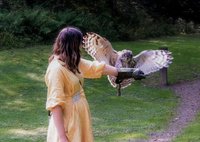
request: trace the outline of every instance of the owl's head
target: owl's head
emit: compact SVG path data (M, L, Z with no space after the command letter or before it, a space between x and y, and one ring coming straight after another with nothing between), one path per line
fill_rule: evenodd
M128 50L122 50L121 53L121 58L120 56L121 61L126 62L127 62L131 61L133 56L132 51Z
M118 55L119 55L115 65L117 67L132 68L134 67L136 63L135 62L133 59L133 56L132 51L128 50L123 50L119 52L118 51Z

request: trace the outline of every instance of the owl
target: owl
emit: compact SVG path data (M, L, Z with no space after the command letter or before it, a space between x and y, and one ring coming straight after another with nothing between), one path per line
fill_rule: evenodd
M121 51L118 51L114 50L110 42L105 38L97 34L92 32L88 32L83 38L83 47L88 54L95 60L102 62L102 61L108 64L117 68L137 68L144 72L145 75L148 75L161 69L164 67L168 67L172 62L173 56L172 58L171 52L164 50L145 50L134 56L131 50L127 50L125 49ZM134 80L134 78L129 78L131 79L124 79L120 84L122 89L132 84ZM108 79L110 83L113 87L117 87L117 85L115 82L116 78L117 77L108 75Z

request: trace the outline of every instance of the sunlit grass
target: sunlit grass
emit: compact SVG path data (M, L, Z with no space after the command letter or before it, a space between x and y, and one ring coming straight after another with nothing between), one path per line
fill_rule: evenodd
M48 55L49 51L49 46L42 46L44 47L33 48L17 49L2 51L0 53L0 101L1 105L0 110L0 141L9 142L15 141L24 142L28 142L32 141L43 142L45 141L46 132L48 120L47 114L45 110L45 106L46 90L43 76L48 62L46 59ZM42 50L45 49L46 51Z
M129 87L122 91L122 97L116 97L116 91L109 87L109 83L104 83L103 86L101 81L90 81L91 83L94 82L93 88L86 87L86 94L88 94L89 103L92 111L93 120L94 128L94 133L97 141L113 141L124 140L128 140L132 138L139 138L146 139L150 132L163 129L165 124L166 124L173 114L172 113L173 109L175 108L176 100L171 91L167 89L160 89L145 87L140 83L136 83L132 86ZM120 135L120 137L117 136Z
M149 133L164 129L167 123L172 116L177 103L177 99L169 89L161 89L151 85L154 84L159 84L159 74L156 74L149 77L144 81L137 82L122 91L122 97L116 97L116 90L111 87L106 77L100 79L90 80L85 80L85 91L90 107L92 115L94 135L95 135L95 141L100 142L127 141L130 139L144 139L148 138ZM48 117L45 109L46 93L46 87L44 83L44 76L48 63L48 57L51 52L51 46L38 46L29 48L5 50L0 52L0 101L1 105L0 110L0 141L9 142L44 142L46 138L46 132L48 124ZM146 40L131 42L116 42L112 43L115 50L130 49L136 54L143 50L150 49L157 49L161 46L167 46L174 56L174 60L168 71L170 84L185 80L193 79L197 78L200 73L200 55L200 45L199 36L183 36L179 37L172 37ZM84 51L82 54L84 58L91 59Z

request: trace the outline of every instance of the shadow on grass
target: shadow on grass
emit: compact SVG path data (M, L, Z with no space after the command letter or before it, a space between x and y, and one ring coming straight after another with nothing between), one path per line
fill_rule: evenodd
M45 141L48 117L45 108L45 104L46 90L43 77L44 74L38 69L38 65L34 64L32 66L24 64L23 62L17 64L11 59L10 61L0 62L0 79L1 77L0 84L0 105L1 103L0 112L0 140L8 142L15 141L23 142L26 141L28 142L33 141Z

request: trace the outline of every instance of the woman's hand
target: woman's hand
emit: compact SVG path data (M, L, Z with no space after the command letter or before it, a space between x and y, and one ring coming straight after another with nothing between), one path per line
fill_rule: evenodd
M68 142L67 137L63 137L59 139L61 140L58 142Z
M66 135L64 126L63 113L61 106L57 106L52 109L52 114L55 126L56 127L59 139L59 142L68 142Z

